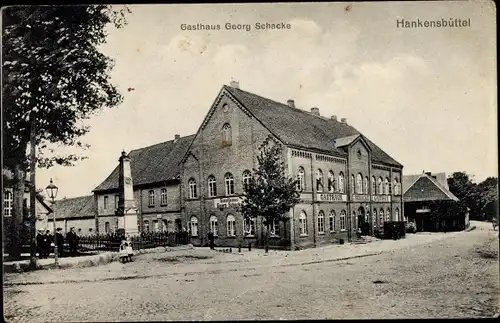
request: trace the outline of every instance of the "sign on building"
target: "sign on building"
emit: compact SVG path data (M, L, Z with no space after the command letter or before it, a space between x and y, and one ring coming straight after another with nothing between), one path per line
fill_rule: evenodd
M230 197L226 198L214 199L214 206L217 208L224 208L235 207L241 205L242 201L243 200L239 197Z
M322 194L317 194L317 200L319 201L323 201L342 202L346 202L347 200L347 195L343 194L327 193L320 193Z

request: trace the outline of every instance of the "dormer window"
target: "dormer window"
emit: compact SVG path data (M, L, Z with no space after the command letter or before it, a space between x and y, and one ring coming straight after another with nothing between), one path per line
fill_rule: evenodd
M221 132L222 146L230 146L232 143L232 133L231 126L228 124L230 123L227 123L223 125Z

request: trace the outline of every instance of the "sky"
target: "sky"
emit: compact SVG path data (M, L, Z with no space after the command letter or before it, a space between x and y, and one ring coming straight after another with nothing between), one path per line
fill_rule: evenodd
M59 187L59 198L87 195L108 176L118 163L119 153L174 139L175 134L186 136L195 133L223 85L233 80L239 81L241 89L284 103L293 98L297 107L309 111L311 107L318 107L322 116L343 118L403 165L403 174L418 174L423 171L442 172L467 171L478 182L489 176L498 176L496 69L496 32L494 3L489 1L459 2L384 2L346 3L214 4L180 5L162 4L129 6L128 25L121 29L109 29L107 42L100 51L116 60L111 75L112 81L124 95L124 102L117 108L106 108L86 122L92 130L81 139L92 147L83 153L89 158L72 167L58 167L37 170L37 187L45 187L51 177ZM439 28L397 28L397 22L402 21L463 19L471 22L469 27ZM181 24L199 24L220 25L220 30L210 31L181 30ZM290 23L290 30L256 30L255 23ZM225 30L225 23L251 25L251 30ZM61 148L61 152L75 152L74 148Z

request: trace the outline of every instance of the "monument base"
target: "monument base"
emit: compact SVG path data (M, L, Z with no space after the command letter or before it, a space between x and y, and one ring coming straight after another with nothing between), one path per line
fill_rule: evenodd
M138 222L138 215L136 211L130 210L125 214L118 217L118 229L120 229L124 230L125 235L128 236L135 236L139 235Z

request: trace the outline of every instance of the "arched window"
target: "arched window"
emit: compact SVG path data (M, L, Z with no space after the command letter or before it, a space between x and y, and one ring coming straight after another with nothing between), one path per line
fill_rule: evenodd
M371 194L374 195L376 194L376 180L374 176L372 176L371 181Z
M339 193L344 193L345 191L344 175L343 172L341 172L339 173L338 182L338 189Z
M302 211L299 216L300 236L305 236L308 234L307 225L307 216L305 212L303 211Z
M339 224L340 226L340 230L342 231L346 231L346 211L344 210L342 210L340 214Z
M11 191L7 190L5 190L4 195L4 208L3 206L4 212L4 216L8 217L12 216L13 204L13 195Z
M335 232L335 217L336 215L334 210L331 210L329 216L329 231L331 232Z
M368 177L365 177L363 181L363 193L365 194L369 194L368 190L369 186L369 182Z
M103 208L106 209L108 208L109 196L104 196L104 199Z
M397 178L394 179L393 187L393 191L394 195L398 195L400 194L399 191L399 183Z
M161 191L161 201L160 201L162 206L167 205L167 190L166 188L162 188Z
M110 233L110 222L106 221L105 224L105 232L106 234Z
M298 170L297 174L298 184L298 190L300 191L304 191L305 189L305 171L303 167L299 167Z
M193 199L197 197L197 187L196 182L192 177L188 182L189 191L188 189L189 194L189 198Z
M155 197L154 190L151 190L148 192L149 196L149 200L148 198L149 204L148 202L149 206L154 206L155 202Z
M395 211L395 220L398 221L399 221L399 208L396 208Z
M373 228L376 228L377 216L377 211L374 207L372 215L373 221Z
M389 194L389 179L387 178L385 178L384 183L384 194L387 195Z
M353 211L352 214L352 219L351 224L352 222L352 227L355 229L357 229L357 223L358 225L357 221L358 222L357 220L356 211Z
M335 192L335 177L333 171L330 170L328 174L328 191L331 192Z
M232 144L232 135L231 126L227 123L225 124L224 124L221 131L222 143L223 146L228 146Z
M383 228L384 220L384 211L381 207L379 214L379 224L381 228Z
M279 236L280 234L280 221L276 219L274 219L271 225L270 232L271 235L275 237Z
M214 235L214 236L218 236L218 221L216 216L214 215L212 215L209 220L210 230Z
M208 195L209 197L213 197L217 196L217 186L215 176L211 175L208 178Z
M225 178L225 185L226 195L234 195L234 178L232 174L230 173L226 173Z
M318 214L317 221L318 229L318 233L320 234L324 234L324 223L325 225L324 216L324 212L322 211L321 210Z
M390 209L387 209L386 212L386 221L391 221L391 216Z
M193 237L197 237L198 235L198 221L197 217L193 216L190 219L189 227L190 231L190 235Z
M362 194L363 192L363 178L361 174L359 172L356 177L356 191L358 194Z
M153 228L154 232L158 232L160 231L159 228L159 224L158 220L153 220Z
M349 194L354 194L355 192L355 176L353 175L351 175L350 186L350 190Z
M243 184L245 185L249 185L250 183L251 176L251 172L249 170L245 170L243 173Z
M316 172L316 190L319 192L323 192L323 173L321 169L318 169Z
M244 229L244 234L246 237L250 237L255 236L255 218L245 218L244 222L243 231Z
M231 237L235 236L235 217L231 214L230 213L227 217L226 224L227 222L227 236Z
M379 177L378 180L378 188L377 192L379 195L383 194L383 188L382 177Z

